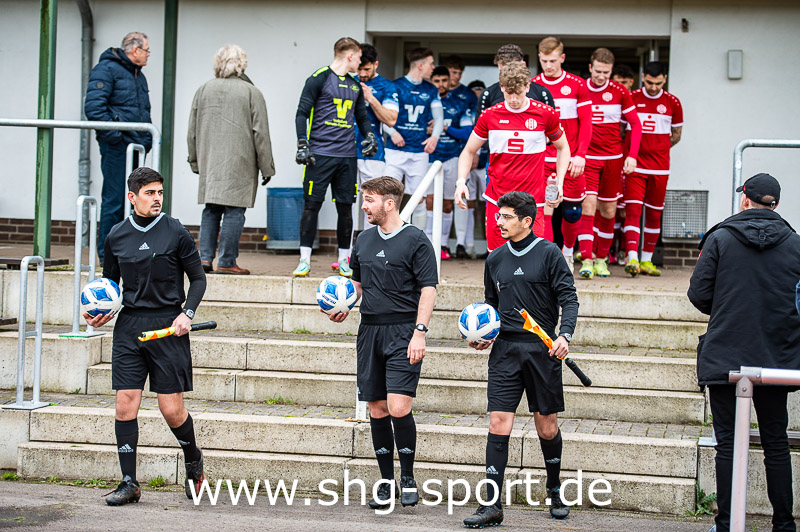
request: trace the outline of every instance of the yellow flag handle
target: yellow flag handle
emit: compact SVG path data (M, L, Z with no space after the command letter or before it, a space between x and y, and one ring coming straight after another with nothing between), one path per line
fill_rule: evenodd
M163 338L172 335L176 332L174 327L171 327L163 329L142 332L138 338L140 342ZM213 321L192 324L190 331L194 331L215 329L218 325Z

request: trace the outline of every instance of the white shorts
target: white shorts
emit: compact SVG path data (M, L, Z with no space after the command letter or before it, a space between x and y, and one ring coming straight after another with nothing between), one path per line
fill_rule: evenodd
M458 170L458 157L455 157L442 162L443 176L443 200L454 200ZM432 183L428 190L428 195L432 195L434 192L434 184Z
M482 168L477 168L470 171L466 183L469 194L470 200L473 201L477 199L481 199L486 189L486 167Z
M384 170L386 165L384 161L369 159L371 160L357 159L357 176L359 189L364 182L374 178L382 177L384 174Z
M419 186L430 166L428 154L424 152L418 153L404 152L397 150L385 149L385 175L405 182L405 194L412 195Z

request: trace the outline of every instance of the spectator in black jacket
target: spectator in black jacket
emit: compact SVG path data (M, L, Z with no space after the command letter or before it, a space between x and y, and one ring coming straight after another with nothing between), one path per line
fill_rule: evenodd
M146 34L133 32L125 35L120 48L111 47L101 54L98 64L91 71L88 82L84 108L87 119L93 121L136 122L151 122L148 84L141 68L146 65L151 52ZM111 228L123 219L125 190L125 162L127 145L131 143L142 144L147 152L151 149L152 139L149 132L106 130L98 130L96 134L100 151L103 182L101 201L101 217L97 245L98 254L102 264L104 257L104 241ZM134 156L134 169L138 166Z
M707 333L700 337L697 353L698 384L708 386L714 430L717 439L716 468L718 512L714 531L729 531L736 399L735 385L729 383L728 372L746 366L800 370L800 317L796 310L792 289L800 276L800 237L775 210L780 200L780 185L774 177L763 173L752 177L736 190L741 193L741 211L710 229L700 243L701 253L690 282L688 296L695 308L710 316ZM753 398L765 459L768 497L773 507L773 530L796 531L792 513L793 503L791 462L786 430L788 425L787 396L794 388L782 386L755 386Z

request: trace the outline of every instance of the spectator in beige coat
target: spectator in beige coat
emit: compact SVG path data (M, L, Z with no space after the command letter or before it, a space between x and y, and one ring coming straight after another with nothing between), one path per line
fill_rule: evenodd
M188 140L189 163L193 172L199 174L198 203L204 204L199 239L200 254L204 270L212 273L219 238L219 255L216 272L245 276L251 272L237 266L240 239L245 220L245 209L253 207L257 191L259 169L262 176L261 184L266 185L275 173L269 131L266 105L262 94L244 73L247 66L247 55L238 45L226 45L217 52L214 59L214 78L201 86L195 94L189 119Z

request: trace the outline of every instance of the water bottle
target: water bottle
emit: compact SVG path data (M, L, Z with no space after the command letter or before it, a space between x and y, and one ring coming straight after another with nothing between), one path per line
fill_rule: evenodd
M545 193L545 201L554 201L558 199L559 192L558 191L558 183L557 178L555 174L551 174L548 178Z

